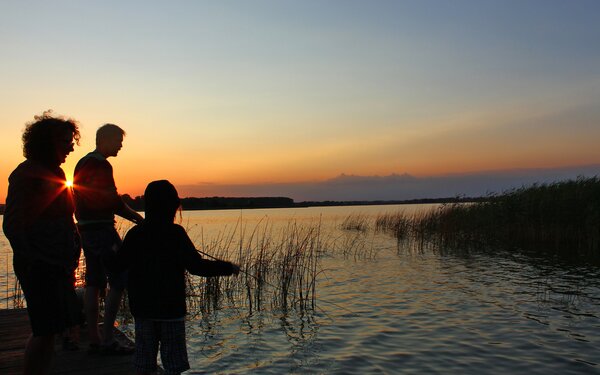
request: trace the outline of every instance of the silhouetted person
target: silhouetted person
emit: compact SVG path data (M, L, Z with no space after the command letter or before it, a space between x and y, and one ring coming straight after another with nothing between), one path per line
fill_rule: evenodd
M86 284L84 304L90 342L90 352L100 351L106 354L129 354L133 352L133 348L123 347L115 340L113 333L114 324L125 285L126 275L113 273L106 269L103 260L105 253L118 251L121 244L121 239L115 227L115 214L136 223L142 222L143 217L124 203L117 190L113 176L113 168L106 158L116 156L121 148L125 132L119 127L113 124L105 124L98 129L96 135L96 149L82 158L75 167L74 178L74 188L76 208L76 214L86 261ZM107 280L110 288L105 300L105 304L103 334L101 336L98 329L99 293L106 288Z
M13 249L13 267L25 297L32 333L26 345L24 369L24 374L44 374L50 371L54 350L55 335L79 323L79 310L72 277L78 263L80 252L79 239L73 217L74 208L71 192L67 186L64 172L60 167L80 137L77 121L53 117L49 110L26 126L22 137L25 160L10 175L3 225L3 230Z
M128 269L128 292L130 308L135 320L135 347L134 365L138 374L147 374L155 372L157 368L157 354L160 348L162 364L168 374L178 374L189 369L185 339L186 290L185 273L186 269L192 274L209 277L213 276L239 274L239 267L231 262L203 260L182 226L174 224L175 215L180 206L180 200L174 186L165 180L150 182L145 191L145 219L143 223L132 228L125 237L122 248L113 261L117 268Z

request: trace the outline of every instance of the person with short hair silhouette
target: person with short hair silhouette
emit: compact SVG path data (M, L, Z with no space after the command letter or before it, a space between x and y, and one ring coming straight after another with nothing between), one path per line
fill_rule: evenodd
M73 278L74 272L77 267L80 253L80 241L73 218L74 208L71 191L67 185L65 174L60 166L74 149L74 143L79 143L80 134L78 124L75 120L52 116L52 111L47 111L26 126L22 137L25 160L10 175L3 224L3 230L13 249L13 268L25 297L32 334L25 347L24 374L44 374L50 371L53 357L55 336L63 331L80 323L80 313Z
M116 157L121 148L125 132L115 124L105 124L98 129L96 135L96 149L85 156L78 162L75 168L73 185L76 209L75 213L81 235L86 264L84 305L90 343L90 353L101 352L105 354L131 354L134 350L117 342L113 334L114 324L125 286L126 277L124 273L117 274L106 269L103 259L106 252L118 251L121 244L121 239L115 227L115 214L138 224L144 219L141 215L130 208L122 199L117 190L113 175L113 168L106 158ZM107 280L110 287L105 300L103 335L98 330L99 294L106 288Z

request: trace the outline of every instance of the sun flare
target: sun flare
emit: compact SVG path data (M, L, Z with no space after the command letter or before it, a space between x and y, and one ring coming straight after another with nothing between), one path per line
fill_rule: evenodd
M71 180L67 180L65 181L65 185L67 188L71 188L73 185L73 181Z

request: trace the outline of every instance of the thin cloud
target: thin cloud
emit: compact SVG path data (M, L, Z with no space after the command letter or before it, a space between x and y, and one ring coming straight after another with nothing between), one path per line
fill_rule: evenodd
M426 198L437 198L463 196L474 197L482 196L536 183L547 183L576 178L580 176L590 177L600 175L600 164L558 168L534 169L519 169L428 177L417 177L407 174L393 174L385 176L366 176L342 174L332 179L316 182L253 184L198 184L177 186L182 196L196 197L219 196L241 197L276 196L290 197L297 201L310 201L403 200Z

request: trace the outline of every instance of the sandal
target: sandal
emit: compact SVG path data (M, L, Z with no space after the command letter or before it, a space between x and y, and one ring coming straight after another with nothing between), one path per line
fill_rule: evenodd
M103 355L130 355L134 353L135 349L134 347L121 345L118 341L114 341L114 342L108 345L104 346L102 346L100 350Z

